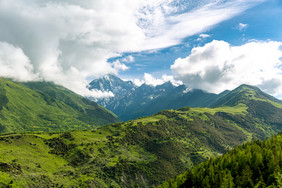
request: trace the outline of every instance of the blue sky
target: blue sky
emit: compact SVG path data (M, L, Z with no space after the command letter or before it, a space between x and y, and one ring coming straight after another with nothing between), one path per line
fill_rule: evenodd
M214 40L223 40L233 45L241 45L251 40L265 40L282 41L282 1L278 0L268 0L251 8L232 18L213 26L212 28L200 33L186 38L178 45L177 45L159 50L153 53L148 52L126 53L121 59L131 54L135 59L135 63L129 64L130 69L120 73L120 76L126 79L138 78L142 79L145 72L149 73L156 77L160 77L164 74L172 74L170 67L176 59L180 57L183 58L189 55L192 48L197 46L201 46ZM201 40L197 40L202 33L210 35L210 37ZM246 24L246 28L239 29L239 23Z
M19 81L36 81L40 80L51 81L64 86L82 95L98 97L109 96L108 92L94 91L89 91L86 86L91 80L101 77L106 74L115 74L124 79L132 80L137 84L145 83L155 85L170 81L177 85L183 83L190 88L196 88L218 93L226 89L233 89L243 83L257 86L270 94L281 98L282 88L282 54L281 50L282 40L282 0L203 0L199 1L189 0L88 0L81 1L71 0L0 0L0 76L9 78Z

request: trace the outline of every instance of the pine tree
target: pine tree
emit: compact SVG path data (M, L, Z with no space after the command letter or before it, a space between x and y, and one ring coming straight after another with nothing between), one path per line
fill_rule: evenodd
M231 172L226 170L224 174L223 180L222 181L222 185L221 183L220 188L230 188L234 187L233 176L232 178Z
M252 180L252 170L251 170L249 165L247 165L243 171L242 173L242 177L241 186L244 187L254 187L254 184Z

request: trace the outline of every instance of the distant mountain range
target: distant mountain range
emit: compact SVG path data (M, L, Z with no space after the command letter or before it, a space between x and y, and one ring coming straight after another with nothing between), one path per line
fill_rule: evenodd
M0 133L15 132L38 131L48 131L46 132L63 131L77 129L92 129L96 127L111 123L114 123L119 121L118 117L111 112L92 101L80 96L65 88L48 82L30 82L24 83L14 82L8 79L0 78Z
M168 109L177 109L185 106L196 107L210 107L214 105L218 99L228 93L228 90L218 95L216 94L206 92L198 89L190 90L184 85L174 86L171 82L167 82L161 85L155 86L144 84L140 86L136 86L133 82L129 81L123 81L118 77L114 75L106 75L102 78L98 79L92 81L89 85L89 89L95 89L103 91L111 91L114 95L114 97L105 98L97 99L97 103L105 107L116 114L119 118L125 121L136 118L150 115L156 113L161 110Z
M282 106L280 101L262 92L258 88L247 85L243 85L225 94L214 102L214 108L198 108L183 107L177 110L163 110L153 115L121 123L107 125L95 130L58 133L40 133L10 134L0 135L0 187L34 187L38 185L45 187L155 187L163 182L180 174L201 162L206 161L211 157L224 153L242 143L256 139L268 138L282 130ZM59 95L55 101L49 99L53 94L47 91L35 93L27 87L25 95L30 94L33 100L40 98L45 103L49 102L51 106L64 106L58 101L65 101L64 97ZM20 87L10 82L5 82L5 89L10 92L8 88ZM10 106L4 106L5 111L10 110L12 114L15 110ZM14 93L15 100L20 101L22 98ZM24 110L29 111L28 106L31 101L27 101ZM48 118L57 116L52 112ZM238 166L246 167L242 161ZM269 179L268 185L272 184L273 179ZM195 177L197 181L203 174ZM263 170L267 170L266 166L262 166ZM246 161L253 162L256 158ZM267 152L264 156L270 156ZM18 102L16 106L22 105ZM23 92L23 87L19 91ZM183 179L182 183L187 180ZM239 173L243 172L239 169Z

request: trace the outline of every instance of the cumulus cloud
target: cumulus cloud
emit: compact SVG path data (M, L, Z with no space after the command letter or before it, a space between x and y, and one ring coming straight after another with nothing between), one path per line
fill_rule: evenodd
M152 75L148 73L144 73L144 78L143 80L138 79L134 79L133 81L135 85L139 86L145 83L145 84L153 86L161 85L167 82L171 82L174 86L178 86L184 83L181 82L183 81L177 80L173 77L175 76L163 74L161 78L156 78Z
M82 95L96 95L95 91L89 93L86 87L86 77L98 77L107 73L116 73L128 68L120 62L108 63L107 59L135 47L139 40L144 37L143 31L136 24L132 16L126 16L131 13L131 8L122 5L125 1L117 3L99 0L94 2L90 1L80 2L59 0L55 1L41 0L37 1L33 0L29 1L14 0L10 1L6 0L0 0L0 41L17 49L17 54L22 53L25 58L22 62L20 59L14 60L10 60L15 54L0 49L7 56L11 56L10 59L2 60L0 76L7 76L22 81L34 80L36 78L48 81L53 81L66 87ZM20 69L23 64L27 64L24 69ZM22 76L25 69L26 77ZM31 73L37 74L33 77ZM12 67L13 71L8 71ZM31 77L27 77L30 73Z
M89 93L86 88L87 84L86 79L90 77L98 77L110 73L116 73L127 69L128 67L120 62L109 63L108 58L119 56L125 52L136 52L146 50L153 50L166 47L180 43L185 37L200 33L218 23L234 16L263 0L253 0L249 1L235 0L230 1L206 0L200 2L173 0L120 0L116 1L110 0L85 0L81 1L73 0L0 0L0 19L1 67L0 76L10 77L20 81L39 80L53 81L83 95L94 95L98 93ZM14 53L8 53L9 49L15 49ZM128 62L133 61L129 57Z
M190 55L185 58L178 58L171 67L177 78L183 81L184 84L191 88L197 88L218 93L226 89L233 89L242 84L248 84L258 86L265 91L274 95L278 94L282 92L282 63L281 59L282 55L282 51L280 50L281 42L271 41L255 41L249 42L241 46L232 46L227 42L215 40L201 47L193 48Z
M0 42L0 76L17 80L27 81L31 81L37 78L37 76L33 71L33 65L31 64L29 59L23 52L20 48L14 46L4 42Z

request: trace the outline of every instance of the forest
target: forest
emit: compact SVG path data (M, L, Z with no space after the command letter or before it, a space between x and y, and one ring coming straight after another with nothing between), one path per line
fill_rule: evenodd
M230 187L254 187L258 188L271 187L282 187L282 132L276 136L271 137L270 139L261 141L256 140L241 145L221 156L216 157L209 160L194 167L183 174L161 185L160 187L203 187L207 188Z

